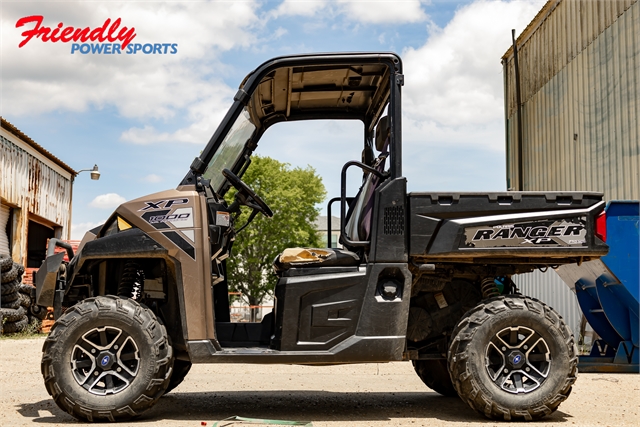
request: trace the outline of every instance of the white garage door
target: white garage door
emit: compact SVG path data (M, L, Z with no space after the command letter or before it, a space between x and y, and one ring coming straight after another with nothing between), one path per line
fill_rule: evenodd
M9 254L9 244L8 237L6 233L6 227L9 217L10 209L6 206L0 205L0 253L5 254Z

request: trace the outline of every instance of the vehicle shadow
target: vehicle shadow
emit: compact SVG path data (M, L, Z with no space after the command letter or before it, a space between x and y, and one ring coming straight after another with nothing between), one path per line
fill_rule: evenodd
M469 424L486 424L487 420L473 411L458 398L447 398L433 392L399 392L391 393L369 392L334 392L306 390L304 391L239 391L172 393L165 396L152 408L134 421L126 424L166 420L183 421L218 421L235 415L252 418L306 421L316 422L327 421L382 421L405 418L434 419ZM78 425L77 421L56 406L51 399L34 403L20 405L18 411L23 417L33 418L34 424L65 423ZM540 423L560 423L569 422L573 416L557 411L544 419ZM39 410L48 410L54 416L46 417L39 417Z

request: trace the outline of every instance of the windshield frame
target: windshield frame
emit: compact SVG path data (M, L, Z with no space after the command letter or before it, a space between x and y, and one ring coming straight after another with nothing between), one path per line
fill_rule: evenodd
M218 193L220 193L226 180L222 174L222 170L226 168L233 171L235 166L242 157L246 150L248 143L256 136L258 127L253 121L248 110L245 106L240 112L222 141L212 156L206 167L202 173L203 178L210 180L211 187Z
M389 103L391 123L391 140L390 144L391 162L391 173L392 177L402 176L401 155L401 109L402 63L398 55L388 52L382 53L353 53L307 54L274 58L264 63L246 76L234 98L234 102L199 156L195 158L188 172L179 185L193 185L197 183L205 169L219 148L240 114L248 103L264 77L278 68L323 64L378 63L386 64L391 71L389 78L391 82ZM262 135L274 122L258 123L251 139L246 142L244 151L240 155L230 170L240 177L244 167L250 160L249 156L255 150ZM294 120L327 119L360 119L366 123L365 117L339 113L334 115L330 112L325 111L321 113L312 113L307 116L299 117ZM222 196L228 186L225 180L219 189L214 190Z

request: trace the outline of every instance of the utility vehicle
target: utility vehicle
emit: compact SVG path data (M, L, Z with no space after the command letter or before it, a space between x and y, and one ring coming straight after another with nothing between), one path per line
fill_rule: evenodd
M511 275L594 259L606 254L602 194L585 192L503 192L495 193L407 192L402 170L401 90L404 82L401 59L393 53L336 53L279 57L265 62L244 79L226 116L176 188L122 203L105 223L87 233L75 254L64 242L52 240L46 259L36 275L38 305L54 307L56 321L43 347L42 370L47 390L59 406L77 418L88 420L125 420L140 414L182 381L193 363L328 364L410 361L421 379L431 388L444 395L458 395L474 409L489 418L532 420L553 412L569 394L576 377L577 353L572 334L560 316L544 303L520 294ZM259 214L273 216L267 201L241 180L262 135L277 122L317 119L360 120L364 125L362 158L345 163L341 172L341 196L330 201L339 203L342 248L284 248L273 266L279 278L275 291L275 309L258 323L231 323L226 265L239 225L236 221L242 205L252 210L249 221ZM364 174L361 190L347 195L347 173ZM238 190L232 204L222 198L232 186ZM65 247L70 262L63 261L64 253L55 253L55 246Z

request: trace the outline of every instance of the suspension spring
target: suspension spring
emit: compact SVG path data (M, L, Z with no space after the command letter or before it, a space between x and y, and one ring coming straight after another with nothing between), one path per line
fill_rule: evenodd
M138 264L130 262L125 264L122 276L117 291L117 295L122 297L131 298L135 300L139 300L142 294L144 279L144 272L140 270Z
M500 292L497 286L493 277L487 277L482 280L481 285L481 290L483 299L495 297L500 295Z

